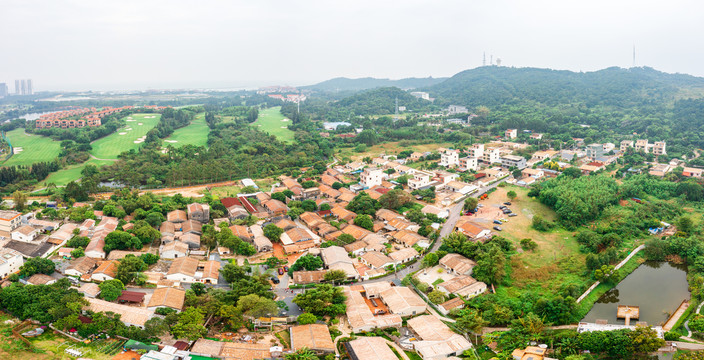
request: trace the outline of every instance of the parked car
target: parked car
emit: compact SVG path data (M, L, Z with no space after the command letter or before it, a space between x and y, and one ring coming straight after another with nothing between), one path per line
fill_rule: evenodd
M283 268L285 272L288 272L289 270L289 268L286 264Z
M283 268L279 268L278 270L278 274L281 275L285 274L284 273L284 269Z
M478 204L477 207L480 208L484 207L484 205L482 204Z
M502 223L502 222L498 220L494 220L493 223L496 224L501 225Z
M271 280L274 284L279 284L280 282L280 281L277 277L273 276L272 275Z
M515 213L511 213L507 215L510 217L514 217L518 215Z
M504 209L503 212L505 214L509 214L513 212L509 209Z
M498 226L494 226L493 229L497 231L502 231L502 228Z
M511 205L511 202L505 202L502 204L507 205Z
M502 209L502 210L507 208L507 206L502 205L498 207L500 208L498 209Z

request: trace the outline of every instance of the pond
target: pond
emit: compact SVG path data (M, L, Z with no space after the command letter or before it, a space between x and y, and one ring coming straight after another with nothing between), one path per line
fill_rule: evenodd
M625 324L623 319L616 320L617 305L631 305L640 307L640 321L644 321L653 326L663 325L684 299L690 299L686 277L686 267L665 262L645 262L623 280L613 289L604 294L597 302L583 320L585 322L594 322L598 319L605 319L611 324Z

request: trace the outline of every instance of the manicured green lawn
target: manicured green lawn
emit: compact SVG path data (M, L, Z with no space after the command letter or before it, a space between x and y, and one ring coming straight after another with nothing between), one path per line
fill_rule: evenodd
M57 186L64 186L70 182L79 179L81 176L81 171L88 165L95 165L99 167L105 165L115 162L111 160L97 160L92 158L81 164L69 166L58 171L50 174L45 180L40 183L37 187L41 188L45 186L45 184L53 183Z
M44 136L38 135L26 135L23 128L18 128L7 133L7 136L15 149L22 148L22 151L13 155L10 159L5 162L0 163L0 166L25 165L30 165L37 162L51 161L58 156L60 149L60 142Z
M260 111L258 119L251 125L258 127L261 130L275 136L281 141L290 143L294 141L294 132L288 129L288 125L291 124L290 120L284 121L285 117L281 114L280 107L273 107Z
M206 146L210 129L205 121L205 113L199 113L196 117L189 125L175 130L173 134L164 140L163 146L165 147L169 145L176 147L181 147L185 145Z
M138 149L142 143L134 143L146 135L148 131L155 127L158 124L161 114L134 114L130 116L133 119L128 119L125 126L116 130L116 132L98 140L92 143L92 149L91 154L97 158L102 159L117 159L118 155L126 151L133 149Z

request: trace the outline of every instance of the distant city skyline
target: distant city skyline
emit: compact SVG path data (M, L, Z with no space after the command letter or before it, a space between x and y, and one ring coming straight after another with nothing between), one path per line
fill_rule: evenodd
M449 77L460 71L481 66L484 58L502 61L502 66L550 68L559 70L592 71L614 66L632 67L634 45L637 66L649 66L662 71L704 76L704 48L698 46L704 25L700 18L704 4L691 1L614 1L599 0L579 3L547 0L486 2L411 0L400 3L363 0L344 4L320 0L293 2L266 0L253 2L240 0L199 2L182 0L99 2L80 0L68 2L7 0L0 3L0 31L5 34L0 47L7 56L0 58L0 82L11 84L17 79L34 79L34 91L88 91L193 88L254 88L274 84L298 86L311 84L337 77L361 78Z

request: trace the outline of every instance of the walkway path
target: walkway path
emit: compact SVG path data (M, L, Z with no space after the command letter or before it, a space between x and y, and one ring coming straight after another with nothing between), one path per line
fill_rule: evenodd
M645 245L641 245L636 248L623 260L618 264L614 267L617 271L619 269L624 265L634 256L645 247ZM580 296L575 302L579 303L595 289L600 283L601 282L597 281Z
M90 155L90 156L92 159L104 161L116 161L119 159L104 159L98 158L91 154Z
M688 325L690 320L689 318L684 324L684 326L688 333L687 338L691 338L692 337L692 333ZM703 305L704 305L704 300L703 302L699 304L695 312L695 314L700 314L700 311ZM693 341L698 341L696 340L690 339Z
M482 330L482 335L490 333L499 331L500 332L504 331L508 331L511 329L507 327L484 327ZM545 329L558 330L576 329L579 326L575 324L569 324L571 325L567 325L551 326L545 327Z

